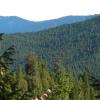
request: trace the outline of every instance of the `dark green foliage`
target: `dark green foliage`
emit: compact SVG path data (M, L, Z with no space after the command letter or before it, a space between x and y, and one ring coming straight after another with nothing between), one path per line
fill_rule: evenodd
M40 83L41 83L39 72L39 68L38 63L37 56L33 55L35 54L30 54L29 56L28 54L27 60L26 69L26 73L28 77L27 80L29 85L28 86L29 93L30 92L34 95L32 96L37 96L39 92L39 94L40 94L42 90L42 87Z
M23 63L25 62L24 59L26 55L27 55L30 50L30 52L32 51L36 52L39 57L43 59L44 59L44 61L48 63L49 67L51 67L52 58L54 55L58 55L62 60L64 64L64 65L68 65L71 66L75 73L77 72L80 73L85 70L83 69L86 67L98 77L100 76L100 66L99 68L100 62L100 30L99 25L100 27L99 19L100 21L100 16L97 17L93 18L93 19L82 22L67 25L63 25L59 27L53 28L46 30L33 33L21 33L6 35L4 36L5 40L0 43L1 51L2 51L9 46L13 44L16 45L16 51L17 49L16 55L17 63Z
M100 73L100 66L99 68L100 62L99 63L100 57L99 53L100 55L99 49L100 51L100 40L99 42L100 34L100 28L99 30L100 23L97 21L100 21L100 17L95 17L97 18L83 22L66 25L46 30L41 32L25 34L20 34L8 35L3 38L7 39L4 41L0 41L0 56L0 100L29 100L38 96L40 97L42 95L47 92L48 87L49 88L53 91L52 92L47 99L50 100L95 100L100 98L100 77L99 79ZM12 44L16 45L17 47L16 51L17 49L16 55L18 63L22 63L22 64L21 66L16 66L15 72L12 72L12 68L10 66L13 62L13 56L15 49L13 45ZM35 51L39 55L38 56L34 53L30 53L25 61L23 59L30 51ZM0 40L2 40L2 33L0 36ZM48 64L51 69L48 70L48 68L47 64ZM43 61L48 62L47 63L46 65ZM25 67L20 67L24 66L23 64L25 62ZM6 52L3 52L5 48ZM40 60L41 57L44 60ZM57 56L54 58L52 57ZM74 76L77 75L77 77ZM9 46L12 45L11 47ZM65 69L67 68L68 70Z
M0 40L2 40L2 37L4 33L0 33Z
M93 87L96 92L95 98L96 97L98 99L100 99L100 79L95 78L94 76L90 75L90 79L91 83L90 85Z
M32 93L32 96L35 97L39 95L39 96L43 94L42 93L48 89L52 84L52 82L53 82L47 67L46 64L45 64L40 60L39 59L34 53L32 53L28 55L27 59L27 63L25 67L27 80L28 84L28 92Z
M58 71L54 72L56 73L56 77L54 78L55 80L56 87L55 85L54 90L51 98L49 99L52 100L57 100L55 99L59 100L63 100L61 99L65 100L69 100L69 96L71 91L73 87L73 82L72 78L70 74L66 73L65 69L61 68L59 69L58 67Z
M19 96L16 98L20 100L27 92L28 90L28 85L27 81L25 77L26 77L26 75L24 71L24 70L21 65L20 65L16 67L16 75L15 73L16 80L17 82L15 83L17 83L16 86L16 87L19 91L20 89Z
M13 72L10 70L9 65L10 63L11 65L13 61L12 56L14 52L14 46L12 46L6 50L0 57L0 100L14 100L18 94L19 90L14 89L16 88L16 84L15 86L16 82L16 81L14 77L13 76ZM1 40L2 38L2 33L0 36Z
M94 89L90 84L92 81L89 80L89 72L87 75L87 72L86 72L79 76L79 79L75 79L73 76L71 71L67 70L64 70L66 69L62 67L61 64L60 64L56 62L55 61L54 65L53 69L54 68L53 72L54 70L54 75L53 73L55 84L52 90L52 94L49 98L49 100L96 100L95 96L96 96L95 90Z

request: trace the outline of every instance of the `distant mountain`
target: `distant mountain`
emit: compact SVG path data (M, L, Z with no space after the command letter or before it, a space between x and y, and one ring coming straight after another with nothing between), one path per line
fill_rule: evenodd
M82 70L83 72L85 68L93 73L97 76L100 77L100 16L97 17L93 18L88 20L76 23L71 24L67 24L63 25L53 28L48 29L43 31L27 33L5 34L7 35L4 36L4 40L0 42L0 53L10 46L13 45L15 45L16 49L16 57L17 63L23 63L25 58L29 52L30 53L32 51L37 53L39 57L41 57L44 61L48 63L49 67L52 63L52 59L55 55L56 56L61 59L61 60L66 67L69 66L76 72L82 73L81 72Z
M57 26L59 25L72 23L85 20L89 18L91 18L91 16L68 16L56 19L51 20L41 21L37 22L31 21L24 19L21 18L16 16L7 16L3 17L5 16L0 16L0 32L12 33L19 32L32 32L41 30Z

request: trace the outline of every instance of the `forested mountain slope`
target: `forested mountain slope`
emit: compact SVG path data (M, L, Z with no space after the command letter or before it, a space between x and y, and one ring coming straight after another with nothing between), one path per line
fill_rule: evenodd
M75 71L80 72L84 70L84 68L86 68L92 72L97 76L100 76L100 16L98 16L94 18L89 20L72 24L66 25L67 24L57 27L46 30L33 33L19 33L6 35L5 34L4 39L0 44L0 48L2 51L8 47L13 44L16 46L16 58L18 62L19 63L23 63L26 55L32 51L36 52L38 55L46 61L47 61L49 66L52 65L51 62L52 57L56 56L62 60L65 66L71 66L71 68Z
M37 22L33 21L31 21L15 16L7 16L3 17L5 16L0 16L0 32L12 33L19 32L31 32L45 29L56 26L64 24L67 24L80 21L85 20L94 16L91 15L89 16L66 16L61 18L49 20L43 21L35 21Z

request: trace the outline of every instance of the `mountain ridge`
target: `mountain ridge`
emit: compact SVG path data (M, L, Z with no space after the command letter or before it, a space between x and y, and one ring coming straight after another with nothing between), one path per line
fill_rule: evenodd
M76 22L85 20L89 18L91 18L92 15L88 16L67 16L55 19L43 21L30 21L26 19L21 18L17 16L0 16L0 32L10 33L23 32L33 32L42 30L57 26L65 24L68 24Z

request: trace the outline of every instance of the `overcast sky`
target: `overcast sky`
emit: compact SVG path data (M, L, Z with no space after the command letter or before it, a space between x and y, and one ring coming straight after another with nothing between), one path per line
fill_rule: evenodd
M14 15L27 19L36 21L52 19L57 18L64 16L71 15L83 15L96 14L100 14L100 0L0 0L0 17L1 15L6 16L10 16Z

